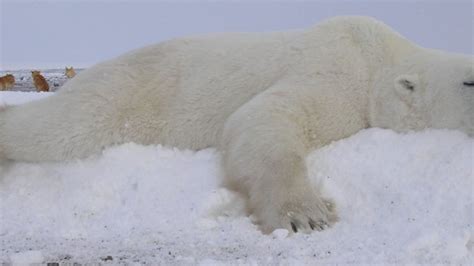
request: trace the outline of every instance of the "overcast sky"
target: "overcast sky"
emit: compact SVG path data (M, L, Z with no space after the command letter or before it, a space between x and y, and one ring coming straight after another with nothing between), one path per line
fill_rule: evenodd
M307 27L329 17L340 15L366 15L375 17L383 21L413 41L423 46L468 54L473 54L473 7L471 1L432 0L412 1L403 0L393 1L220 1L83 1L76 0L60 1L44 1L0 0L1 19L0 30L0 69L62 67L66 65L81 66L88 66L105 59L112 58L131 49L179 36L212 32L235 31L272 31Z

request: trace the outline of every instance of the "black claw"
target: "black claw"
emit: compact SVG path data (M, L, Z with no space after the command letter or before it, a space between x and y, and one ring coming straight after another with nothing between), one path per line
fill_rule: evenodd
M327 227L328 227L327 221L326 223L324 220L320 220L318 223L318 227L321 231L325 229Z
M315 224L313 220L311 218L308 223L309 223L311 229L314 230L315 228Z
M297 229L296 225L292 222L291 221L291 226L293 231L294 231L296 234L298 230Z

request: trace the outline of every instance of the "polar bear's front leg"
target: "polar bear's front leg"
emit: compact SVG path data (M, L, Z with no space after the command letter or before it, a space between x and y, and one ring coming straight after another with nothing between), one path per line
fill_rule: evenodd
M264 232L269 233L278 228L284 228L296 232L309 232L313 230L323 230L337 219L332 208L311 185L307 176L305 161L307 150L302 130L295 118L294 108L283 101L273 100L273 96L259 95L250 102L244 105L229 118L226 124L222 141L223 165L227 185L231 188L241 192L248 196L248 205L250 210L256 217Z

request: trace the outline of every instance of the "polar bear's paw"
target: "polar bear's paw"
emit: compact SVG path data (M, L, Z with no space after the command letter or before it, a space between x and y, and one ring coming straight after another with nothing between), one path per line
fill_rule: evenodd
M289 202L283 205L279 212L280 221L284 223L281 224L294 232L299 232L308 233L315 230L320 231L324 230L330 227L337 219L334 209L334 204L331 202L323 199L315 198L314 200L301 202Z
M263 232L270 233L276 229L280 228L284 228L295 233L299 232L308 233L315 231L321 231L327 229L338 220L335 210L335 204L330 200L321 198L312 193L307 193L308 195L299 195L280 202L273 202L266 206L261 213L257 216Z

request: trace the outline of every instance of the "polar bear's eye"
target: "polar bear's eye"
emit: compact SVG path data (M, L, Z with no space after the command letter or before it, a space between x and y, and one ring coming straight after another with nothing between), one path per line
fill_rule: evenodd
M470 87L474 87L474 81L467 81L462 83L464 84L462 85Z

